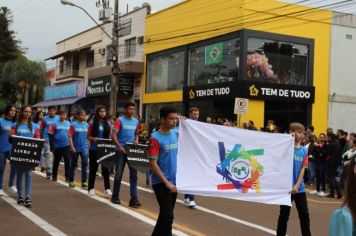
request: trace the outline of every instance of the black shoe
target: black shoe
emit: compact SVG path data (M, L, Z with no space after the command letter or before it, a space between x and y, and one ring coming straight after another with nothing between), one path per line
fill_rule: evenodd
M129 207L136 208L138 208L142 206L142 204L137 200L130 200L129 205Z
M41 168L41 172L45 172L46 170L46 168L42 167Z
M111 199L111 201L113 204L117 204L120 205L121 203L120 199Z
M149 186L150 184L150 183L149 179L146 179L146 185Z
M24 204L24 202L23 198L18 198L17 203L17 204L22 205Z
M335 198L335 196L331 194L330 194L325 197L329 198Z
M341 199L342 197L342 195L340 193L338 196L337 194L337 199Z
M47 172L46 177L46 179L51 179L52 174Z
M28 208L32 207L32 200L31 202L30 198L26 198L25 201L25 207L29 207Z
M52 176L52 181L56 182L57 181L57 177Z

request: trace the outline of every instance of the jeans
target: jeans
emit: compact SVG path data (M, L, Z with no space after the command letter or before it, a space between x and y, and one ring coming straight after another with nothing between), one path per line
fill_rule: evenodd
M326 184L325 180L326 176L326 161L317 161L316 164L316 172L317 182L316 189L319 193L321 191L325 192L325 188ZM321 186L321 190L320 188Z
M315 184L316 174L316 165L317 165L315 160L309 160L309 167L308 171L309 175L309 183L314 184Z
M6 161L10 159L10 152L0 152L0 189L3 189L3 180L6 167ZM16 171L13 165L13 164L10 163L10 174L9 185L7 186L12 187L14 184L14 180L16 176Z
M195 201L195 195L189 194L185 194L184 197L184 199L189 199L189 201Z
M172 234L172 226L174 218L174 209L176 201L177 195L177 193L172 193L163 183L159 183L152 186L155 193L156 198L160 208L160 210L158 218L152 234L154 236L162 236L160 235L171 236Z
M119 195L120 191L122 177L126 163L127 163L127 158L126 154L116 154L115 162L116 164L116 170L113 189L112 199L115 200L119 199ZM129 167L130 177L130 192L131 200L137 200L137 170L133 168Z
M342 195L341 193L339 184L337 180L336 181L337 175L337 167L333 166L328 166L328 174L327 172L328 179L330 186L330 194L333 198L335 195L335 191L336 189L337 195L338 197Z
M97 151L95 150L89 150L89 173L88 190L94 189L94 186L96 177L96 173L98 169L99 164L97 161ZM110 173L109 169L103 166L101 166L102 170L102 175L104 179L104 184L105 190L110 189L110 178L109 180Z
M76 169L78 161L79 155L81 156L81 164L82 180L81 178L82 184L86 182L87 180L87 176L88 158L88 151L83 151L85 152L78 152L74 154L72 152L71 157L71 163L70 167L69 180L70 182L74 182L75 169Z
M44 144L44 157L45 165L47 173L52 174L53 166L53 154L50 150L50 145L48 140L46 140L46 142Z
M308 209L307 200L305 192L300 193L292 194L291 197L292 201L296 201L295 202L299 217L302 236L309 236L311 235L310 228L310 222ZM291 207L289 206L282 205L281 207L280 205L280 214L278 220L277 232L277 236L282 236L286 235L287 229L287 223L289 219L290 211Z
M32 169L24 171L20 170L17 170L17 189L18 197L21 198L22 198L22 183L23 175L25 175L25 198L30 198L30 196L32 188Z
M54 151L53 171L52 176L53 178L57 178L59 165L62 158L63 157L65 168L65 180L68 181L69 181L70 163L69 146L65 146L67 147L57 148L55 148Z

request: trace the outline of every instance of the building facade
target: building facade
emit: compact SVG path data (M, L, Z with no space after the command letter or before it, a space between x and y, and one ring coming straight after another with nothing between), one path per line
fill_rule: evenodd
M329 82L330 26L332 12L269 0L261 2L241 1L226 1L222 4L216 1L188 0L151 15L146 18L145 49L146 60L145 75L145 85L143 97L146 118L151 116L156 117L161 106L167 104L175 106L184 114L190 106L199 106L203 119L208 116L217 118L221 117L236 120L234 113L234 102L236 97L249 98L248 113L240 117L242 121L253 120L258 128L265 126L268 120L273 120L280 128L286 130L289 122L298 121L308 125L313 124L318 132L324 132L327 126Z

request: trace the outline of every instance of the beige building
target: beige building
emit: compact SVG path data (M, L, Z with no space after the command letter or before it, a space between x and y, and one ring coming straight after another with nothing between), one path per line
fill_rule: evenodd
M81 107L93 113L99 105L105 105L109 108L109 96L111 88L111 58L112 52L111 39L98 27L94 27L87 30L57 42L56 47L57 54L45 60L56 60L56 76L55 85L62 88L67 84L77 83L85 87L85 97L75 101L76 105ZM142 86L144 65L144 43L145 20L147 15L150 14L150 7L147 3L140 7L135 7L133 11L120 16L119 39L119 58L120 77L118 83L118 112L125 102L131 101L135 102L140 114L142 109L142 94L141 90ZM104 30L110 35L112 35L113 22L101 25ZM46 101L46 105L51 105L49 101ZM55 101L56 105L61 102ZM70 104L59 104L62 105L72 105ZM78 88L79 91L84 88Z

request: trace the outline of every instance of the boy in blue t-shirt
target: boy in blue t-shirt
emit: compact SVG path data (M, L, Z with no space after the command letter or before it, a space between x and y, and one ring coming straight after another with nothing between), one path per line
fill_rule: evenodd
M311 235L310 228L310 222L307 201L304 183L303 179L305 170L308 166L308 156L307 149L301 145L303 134L305 129L303 125L299 123L290 123L290 133L294 136L295 140L294 156L293 163L293 186L290 192L292 201L296 201L295 202L298 212L300 222L301 230L303 236L307 236ZM289 218L290 212L291 207L283 205L280 208L280 213L278 221L277 232L278 236L282 235L286 235L287 227L287 223Z
M148 155L150 159L150 167L153 172L152 179L152 186L156 196L160 209L159 215L152 235L172 235L172 227L174 216L174 208L177 196L176 180L177 162L178 140L178 133L171 130L176 126L177 118L177 111L175 108L167 107L162 107L160 110L160 129L152 134L148 151Z

